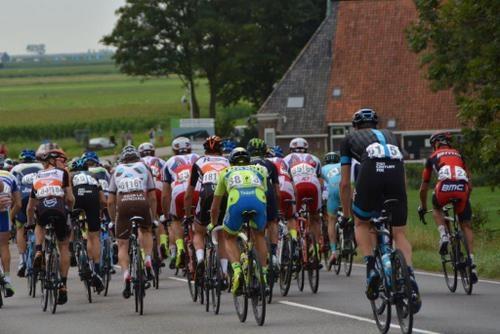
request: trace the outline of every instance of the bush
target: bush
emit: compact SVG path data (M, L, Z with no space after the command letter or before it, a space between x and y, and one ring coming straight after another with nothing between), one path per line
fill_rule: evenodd
M472 207L472 227L475 233L476 232L486 232L487 230L487 224L489 220L487 211L484 209L480 203L478 203Z

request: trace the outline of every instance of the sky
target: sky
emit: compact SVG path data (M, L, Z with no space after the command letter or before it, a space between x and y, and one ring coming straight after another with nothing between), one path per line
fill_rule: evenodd
M7 52L12 55L26 54L26 45L31 44L46 44L46 53L86 52L90 49L96 50L105 48L99 41L102 36L111 32L117 19L114 11L124 4L126 0L0 0L0 52Z

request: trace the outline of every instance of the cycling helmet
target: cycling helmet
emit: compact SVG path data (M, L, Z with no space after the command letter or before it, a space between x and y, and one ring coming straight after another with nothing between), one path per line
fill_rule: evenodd
M19 155L19 160L22 162L32 162L36 160L36 154L34 150L28 149L23 149Z
M376 113L373 109L367 108L363 108L354 113L354 114L352 118L352 123L353 127L357 127L361 124L367 123L371 123L375 125L378 123L378 117Z
M263 139L257 138L253 138L248 142L247 146L247 150L251 157L252 156L257 156L262 157L266 154L267 150L267 146Z
M274 152L271 147L267 147L265 157L268 158L274 158L275 156Z
M327 164L335 164L340 162L340 157L338 153L336 152L329 152L325 155L324 159L324 163Z
M289 147L291 152L303 152L301 153L307 152L309 146L307 140L299 137L300 138L296 138L291 141Z
M82 158L81 158L74 160L71 165L71 171L83 171L88 170L88 167L86 163L86 159Z
M50 149L52 150L45 151L41 156L41 160L46 162L51 159L57 159L59 158L64 160L64 163L67 159L67 157L64 151L60 149Z
M220 137L215 135L208 137L205 141L203 145L205 152L210 153L221 153L222 149L222 141Z
M14 161L12 159L8 158L7 157L4 161L3 166L3 170L8 171L10 172L14 166Z
M450 133L445 131L445 132L440 131L433 134L430 138L430 143L433 148L436 145L434 144L443 145L448 145L448 147L451 143L452 138Z
M39 160L43 161L44 154L45 154L51 150L60 149L59 145L56 143L50 142L46 142L42 144L41 144L37 150L36 153L36 158Z
M238 148L233 149L230 154L229 159L231 165L247 165L250 163L250 159L251 159L250 155L246 149L241 147L236 147Z
M222 149L223 153L227 153L228 154L232 152L236 147L236 143L233 140L229 139L224 139L222 142Z
M140 155L135 146L131 145L128 145L123 148L121 153L120 156L120 162L132 162L137 161L140 159Z
M175 139L174 139L172 143L172 149L175 154L191 153L191 143L189 139L185 137L179 137Z
M141 144L140 144L138 148L139 153L141 157L148 156L154 156L155 154L155 146L149 142L145 142Z
M284 157L284 153L281 147L279 146L275 146L271 147L271 149L272 150L275 157L282 158Z
M85 163L88 163L90 161L95 163L96 164L100 164L100 161L98 156L96 152L90 151L88 151L84 153L81 158L83 159Z

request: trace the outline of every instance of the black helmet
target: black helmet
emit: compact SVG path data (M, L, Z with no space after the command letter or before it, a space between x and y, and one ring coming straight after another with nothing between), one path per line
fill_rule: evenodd
M140 160L140 155L137 149L132 145L128 145L123 148L121 153L120 156L120 161L123 162L136 161Z
M445 131L446 132L437 132L432 135L431 134L430 141L431 146L434 146L436 143L449 146L451 142L452 138L450 133Z
M338 153L334 152L329 152L325 155L324 160L325 164L335 164L339 162L340 161L340 157Z
M230 154L229 159L231 165L247 165L249 164L251 159L250 155L246 149L241 147L236 147L236 148L232 150Z
M353 127L356 127L364 123L371 123L375 125L378 123L378 117L376 113L373 109L369 108L363 108L359 110L353 115L352 122Z

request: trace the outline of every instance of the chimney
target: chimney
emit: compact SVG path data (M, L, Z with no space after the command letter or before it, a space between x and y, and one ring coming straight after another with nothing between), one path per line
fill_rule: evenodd
M326 0L326 17L329 17L332 13L332 1L334 0Z

